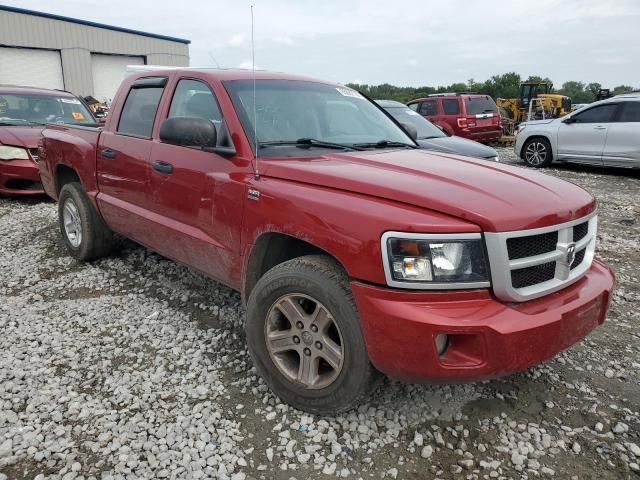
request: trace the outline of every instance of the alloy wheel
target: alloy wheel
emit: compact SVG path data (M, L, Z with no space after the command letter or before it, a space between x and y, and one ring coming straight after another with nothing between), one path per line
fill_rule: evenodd
M344 362L345 351L341 332L335 320L327 308L314 298L303 294L288 294L279 298L270 308L265 325L265 339L268 352L272 360L280 371L289 381L303 385L306 389L320 389L331 385L341 372Z
M542 165L545 161L547 157L548 152L546 146L541 142L535 141L530 143L527 147L525 151L525 158L527 162L531 165L536 166Z
M77 248L79 247L82 241L82 224L77 206L71 198L69 198L64 202L63 213L63 222L66 236L72 247Z

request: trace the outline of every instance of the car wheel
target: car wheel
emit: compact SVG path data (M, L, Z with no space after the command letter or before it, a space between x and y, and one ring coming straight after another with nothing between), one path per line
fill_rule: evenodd
M58 203L58 214L60 229L64 242L70 254L77 259L88 261L104 256L110 251L113 241L113 234L104 224L95 208L79 183L73 182L64 185L60 191Z
M535 137L526 141L522 149L522 156L525 163L529 166L535 168L541 168L546 167L552 163L553 157L550 143L546 138Z
M380 375L370 363L360 327L359 317L346 274L336 262L326 256L305 256L285 262L271 269L259 280L249 296L247 304L246 334L250 352L257 370L275 394L288 403L299 409L316 414L335 414L355 406L374 389Z

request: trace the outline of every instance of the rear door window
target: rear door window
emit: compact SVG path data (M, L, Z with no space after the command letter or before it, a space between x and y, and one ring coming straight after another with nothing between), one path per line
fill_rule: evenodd
M623 105L623 109L618 122L640 122L640 102L636 101L637 102L625 102Z
M495 102L491 98L487 96L481 97L468 97L464 99L466 110L467 115L474 115L491 113L495 113L498 111Z
M576 123L609 123L619 105L614 103L615 104L607 104L594 107L573 116Z
M424 116L430 116L437 115L438 113L437 108L437 104L436 100L429 100L421 103L419 113Z
M442 99L442 105L443 111L445 115L458 115L460 112L460 107L458 99Z
M164 87L149 87L145 88L132 88L129 93L125 102L120 118L117 132L121 134L136 136L147 138L151 138L155 118L157 110L163 91Z

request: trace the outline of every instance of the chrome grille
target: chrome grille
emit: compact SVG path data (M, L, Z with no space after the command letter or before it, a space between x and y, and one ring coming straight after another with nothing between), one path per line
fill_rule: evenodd
M485 233L488 254L491 267L492 284L495 295L506 301L524 301L540 297L561 289L573 283L583 276L590 267L594 256L597 227L597 217L595 212L586 217L562 224L535 229L500 233Z

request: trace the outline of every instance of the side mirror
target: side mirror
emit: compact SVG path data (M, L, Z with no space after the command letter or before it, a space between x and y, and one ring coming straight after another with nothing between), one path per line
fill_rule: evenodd
M573 117L569 117L562 120L562 123L569 124L576 123L576 121Z
M165 143L181 146L189 147L208 148L215 148L217 141L217 133L215 125L210 121L205 119L193 117L174 117L166 119L162 124L160 130L160 140Z
M416 140L418 134L417 129L413 124L407 123L401 123L401 125L407 134L414 140Z

